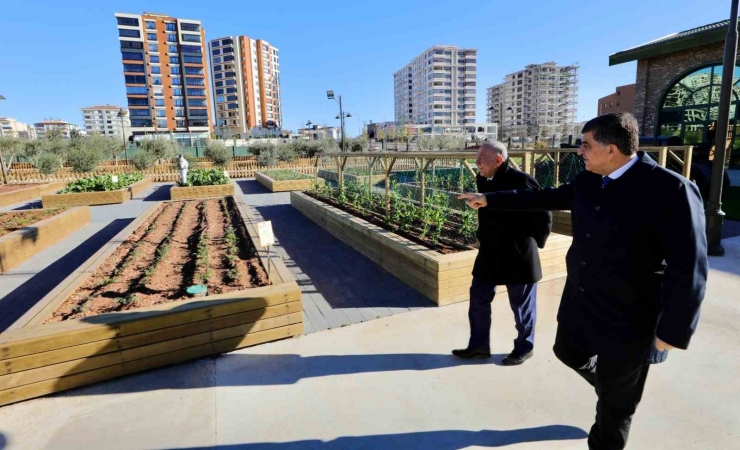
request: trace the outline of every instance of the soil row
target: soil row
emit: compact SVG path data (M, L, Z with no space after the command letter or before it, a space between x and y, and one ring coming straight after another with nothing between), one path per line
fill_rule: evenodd
M139 308L188 299L187 288L196 284L205 284L209 295L231 292L269 284L267 277L232 199L210 199L165 203L122 244L54 313L47 323ZM226 239L228 229L233 230L230 241ZM233 224L242 224L241 229Z
M59 208L57 209L37 209L14 212L9 212L0 214L0 237L4 236L20 229L61 213L68 208Z

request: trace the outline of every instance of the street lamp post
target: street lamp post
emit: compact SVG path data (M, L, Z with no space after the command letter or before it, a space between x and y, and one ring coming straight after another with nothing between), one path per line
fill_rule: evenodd
M126 162L127 166L129 164L127 151L128 147L126 140L126 136L124 124L124 119L128 112L122 108L118 112L118 116L120 121L121 127L122 137L123 143Z
M309 119L306 124L306 134L309 141L311 140L310 133L310 127L312 124L312 123Z
M499 102L498 109L491 107L488 108L489 111L495 111L495 110L499 111L499 131L500 137L497 141L502 142L503 136L503 132L504 128L503 121L504 120L503 116L504 112L503 107L503 102ZM508 107L507 107L506 111L513 111L512 107L510 106ZM510 142L509 145L510 147Z
M338 101L340 110L340 114L335 118L340 119L341 135L341 148L342 152L345 152L345 118L349 118L353 116L349 113L343 113L342 98L340 94ZM333 90L329 90L327 93L327 98L331 100L335 98Z
M738 4L740 0L732 0L731 7L731 12L725 46L721 87L714 156L712 168L709 203L706 210L708 249L708 254L714 256L722 256L725 252L721 242L722 227L725 214L721 209L721 200L727 145L727 137L729 126L729 114L732 97L732 88L738 42L737 26L738 22Z
M7 184L6 171L5 166L5 162L4 157L2 153L2 149L0 147L0 168L2 172L3 182L5 184ZM0 95L0 100L4 100L6 99L4 96Z

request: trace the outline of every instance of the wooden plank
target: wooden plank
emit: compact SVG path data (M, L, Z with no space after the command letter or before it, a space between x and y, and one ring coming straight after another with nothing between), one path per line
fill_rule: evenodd
M154 356L173 352L179 350L237 337L241 337L267 330L302 323L302 312L290 314L213 330L202 333L189 335L171 340L163 341L119 351L115 351L37 368L11 374L0 376L0 391L38 382L62 377Z
M4 360L0 369L0 375L9 374L83 358L137 347L154 343L229 327L237 325L295 313L300 313L302 309L302 301L295 301L289 303L233 314L211 318L205 320L168 327L122 337L115 337L78 345L74 345L54 350L32 354Z
M4 193L0 194L0 207L32 200L40 196L40 185L27 186L26 188Z
M197 199L216 198L230 196L234 196L234 184L231 182L221 185L199 186L186 187L174 186L170 189L170 200L184 200Z
M693 158L693 146L686 146L684 153L684 163L682 173L685 178L691 179L691 169Z
M289 326L268 330L243 337L232 338L221 341L193 347L100 369L60 378L27 385L14 389L0 391L0 406L36 397L114 378L129 374L199 358L210 355L228 352L236 349L295 336L303 332L303 324L296 324Z
M73 206L88 206L123 203L131 198L129 189L120 189L120 190L100 192L74 193L42 195L42 202L43 208L53 208Z

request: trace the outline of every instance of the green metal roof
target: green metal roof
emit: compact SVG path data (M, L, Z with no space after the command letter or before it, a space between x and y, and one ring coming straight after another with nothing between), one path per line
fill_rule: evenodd
M725 20L669 35L633 48L629 49L610 55L609 60L609 66L616 65L631 61L647 59L718 42L723 42L726 37L729 20Z

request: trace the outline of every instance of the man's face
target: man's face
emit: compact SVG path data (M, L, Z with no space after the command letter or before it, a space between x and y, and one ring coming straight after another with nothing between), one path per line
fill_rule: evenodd
M619 150L613 145L602 145L594 139L592 132L586 132L583 136L581 145L577 153L581 155L585 163L586 170L605 176L611 174L610 165L611 161Z
M497 154L489 148L485 147L479 149L477 153L476 165L481 176L488 178L492 177L497 169L503 161L503 157Z

